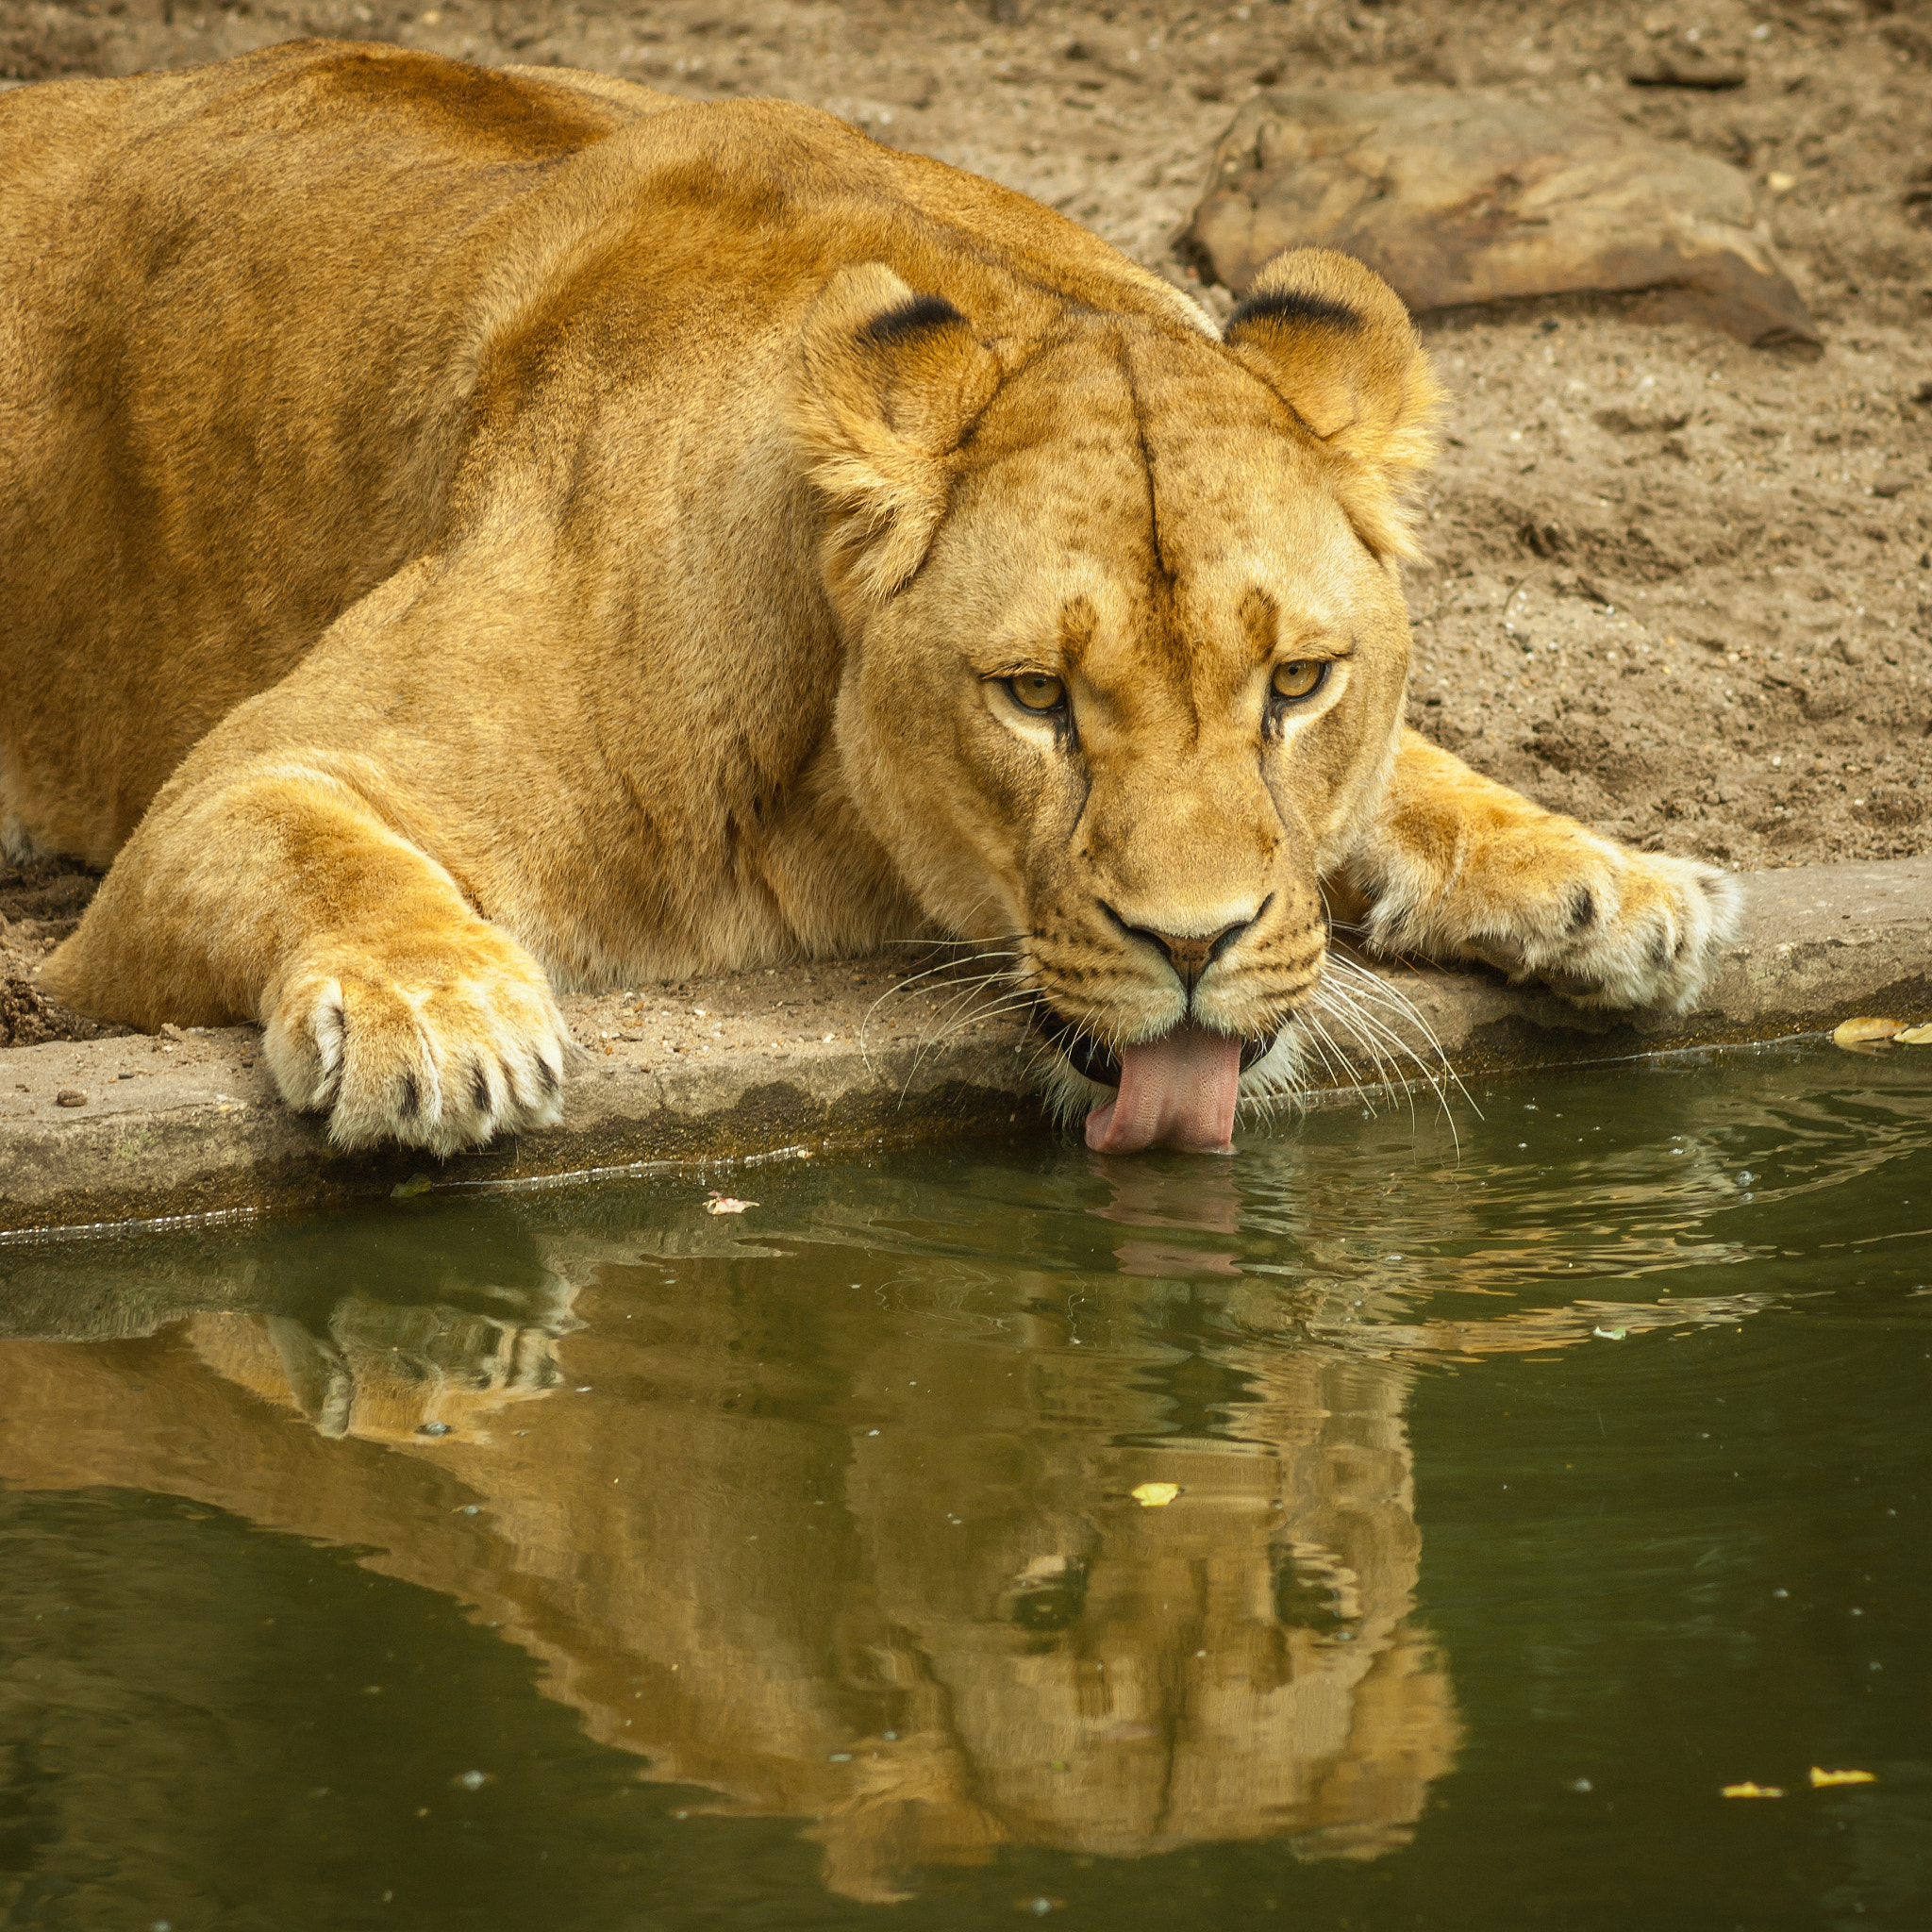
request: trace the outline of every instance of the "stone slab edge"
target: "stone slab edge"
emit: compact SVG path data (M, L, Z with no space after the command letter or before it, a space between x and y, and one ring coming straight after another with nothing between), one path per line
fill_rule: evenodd
M1034 1047L1011 1018L977 1022L923 1045L918 1037L948 1021L943 1000L930 1022L878 1022L879 1003L837 964L724 978L685 987L679 1007L705 1021L675 1041L620 1032L613 997L567 998L563 1006L584 1051L562 1124L440 1163L402 1150L349 1158L330 1151L318 1120L291 1113L277 1098L251 1027L212 1029L165 1041L138 1036L0 1051L0 1238L234 1210L320 1207L380 1195L420 1173L437 1189L542 1185L568 1176L737 1161L786 1153L846 1152L960 1135L1053 1132L1030 1089ZM1792 869L1746 876L1744 931L1695 1012L1629 1018L1584 1012L1543 991L1473 974L1382 969L1435 1036L1450 1067L1464 1075L1579 1065L1694 1046L1769 1040L1826 1028L1859 1012L1932 1020L1932 856L1909 860ZM1333 1087L1378 1083L1387 1072L1357 1051L1326 1078ZM775 1042L772 1014L809 1004L811 1034ZM1421 1026L1405 1021L1398 1030L1421 1046Z

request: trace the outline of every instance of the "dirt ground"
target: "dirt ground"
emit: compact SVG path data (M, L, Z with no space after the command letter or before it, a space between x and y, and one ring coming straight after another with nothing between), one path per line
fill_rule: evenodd
M1200 191L1213 142L1255 87L1479 87L1701 148L1748 171L1826 344L1821 355L1756 350L1690 325L1648 325L1628 302L1571 299L1423 319L1454 400L1424 525L1434 558L1410 579L1417 644L1410 716L1431 737L1544 802L1631 841L1749 868L1918 854L1932 831L1932 0L1256 0L1256 4L1060 6L1016 0L671 0L665 4L197 5L191 0L0 1L0 74L25 80L191 65L306 32L390 41L477 59L588 66L691 95L777 94L817 104L893 142L995 177L1067 211L1226 313L1225 291L1200 288L1173 244ZM19 975L73 924L90 887L83 876L42 867L0 878L0 1044L68 1031ZM1720 92L1629 82L1695 49L1743 70L1743 85Z

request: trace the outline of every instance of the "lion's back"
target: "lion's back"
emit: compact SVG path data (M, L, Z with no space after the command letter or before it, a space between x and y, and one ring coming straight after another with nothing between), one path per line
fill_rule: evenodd
M108 860L184 753L238 702L280 678L334 617L430 541L461 430L462 252L561 161L675 103L650 90L601 76L481 69L390 47L294 42L178 75L45 83L0 96L0 604L9 614L0 632L0 826L11 840Z

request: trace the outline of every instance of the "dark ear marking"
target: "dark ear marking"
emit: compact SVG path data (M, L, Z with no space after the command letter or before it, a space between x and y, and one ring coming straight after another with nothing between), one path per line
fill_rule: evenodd
M1347 305L1303 290L1282 289L1258 291L1241 302L1233 310L1223 333L1228 335L1244 324L1253 321L1314 322L1350 333L1357 333L1365 326L1360 313Z
M910 300L872 317L858 332L862 341L875 347L890 347L915 337L958 324L965 324L966 318L947 298L930 293L914 295Z

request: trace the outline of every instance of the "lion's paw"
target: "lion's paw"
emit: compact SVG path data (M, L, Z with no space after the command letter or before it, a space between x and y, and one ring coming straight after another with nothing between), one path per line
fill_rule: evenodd
M1399 891L1378 900L1370 916L1368 938L1380 950L1403 950L1420 924L1429 928L1424 948L1437 957L1469 958L1505 972L1513 983L1539 980L1583 1007L1612 1008L1653 1007L1678 1013L1693 1006L1740 926L1740 894L1736 879L1702 861L1630 850L1579 829L1556 851L1540 840L1530 852L1492 853L1458 881L1449 904L1424 923L1401 907Z
M347 944L319 948L288 980L264 1028L265 1055L285 1099L299 1110L327 1112L329 1140L345 1150L395 1141L443 1156L498 1134L552 1124L561 1115L564 1066L574 1050L545 974L521 947L482 924L441 941L411 941L405 959L390 964L377 950Z

